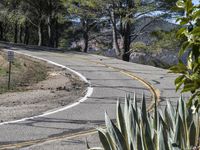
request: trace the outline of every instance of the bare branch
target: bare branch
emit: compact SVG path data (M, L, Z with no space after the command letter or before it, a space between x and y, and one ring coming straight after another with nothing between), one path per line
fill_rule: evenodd
M131 37L133 36L134 37L130 40L133 41L140 35L142 34L140 33L144 30L157 19L160 17L156 17L150 21L145 25L136 33L132 34Z
M33 22L30 18L26 16L26 18L30 23L36 27L38 27L38 25Z

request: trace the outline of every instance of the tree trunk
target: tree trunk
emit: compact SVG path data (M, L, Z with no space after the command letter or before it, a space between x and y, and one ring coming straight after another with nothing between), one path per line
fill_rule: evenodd
M14 36L14 43L17 43L18 41L18 24L16 20L15 24L15 28L14 31L15 29Z
M123 33L124 31L123 38L123 43L124 41L123 45L124 51L122 57L123 60L125 61L129 61L130 57L130 52L131 36L131 21L128 21L134 16L130 15L129 15L128 19L127 17L128 20L125 25L124 28ZM128 1L127 2L127 9L133 9L135 6L134 1L132 0Z
M59 28L57 19L56 18L55 23L55 34L54 47L57 48L58 47L59 39L59 30L58 32Z
M127 22L124 33L124 37L123 35L124 39L123 40L124 44L123 42L124 51L122 57L123 60L125 61L129 61L130 53L130 45L131 41L130 34L131 30L130 32L131 28L131 26L129 22Z
M112 29L113 43L113 49L114 49L117 56L120 56L120 51L119 47L117 34L116 21L114 10L113 9L111 13L112 25Z
M42 46L42 25L43 24L39 23L38 28L38 46Z
M24 44L28 45L29 43L29 27L27 22L25 22L25 26L24 37Z
M84 46L83 50L86 54L87 53L89 40L89 37L87 32L84 32L83 34Z
M19 41L21 44L23 40L22 39L23 33L23 29L22 25L20 25L19 34Z
M4 32L3 37L4 41L8 41L7 38L7 34L6 34L8 31L9 30L8 27L9 26L7 22L4 22L3 24L3 28Z
M53 36L53 31L52 26L53 28L52 21L52 0L49 0L49 9L47 21L48 31L48 35L49 39L48 44L49 47L54 47Z
M3 22L0 22L0 40L3 40Z
M52 20L51 16L48 16L48 20L47 18L48 22L47 24L48 26L48 39L49 37L48 45L49 47L53 47L54 46L53 41L52 28Z
M83 32L83 37L84 45L83 50L86 54L88 50L89 37L88 32L89 34L89 26L88 28L89 24L88 26L88 20L87 19L85 20L83 19L81 20Z

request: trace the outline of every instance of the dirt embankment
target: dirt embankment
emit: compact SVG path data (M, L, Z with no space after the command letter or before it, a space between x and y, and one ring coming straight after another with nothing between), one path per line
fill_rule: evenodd
M27 67L22 67L20 72L20 69L15 69L16 73L15 74L18 81L14 83L16 84L14 89L10 91L4 90L0 96L0 121L2 122L29 117L41 114L46 111L54 109L65 106L77 100L85 95L87 85L82 81L75 75L68 71L64 69L47 64L45 62L34 60L36 59L27 58L21 55L17 55L17 58L24 62ZM0 81L6 80L6 73L4 69L2 69L4 73L0 74ZM1 54L0 56L1 62L5 61L5 57ZM35 68L33 68L38 66L40 72ZM41 78L40 73L44 73ZM32 65L36 62L36 66ZM4 68L1 65L0 68ZM1 84L5 84L3 81ZM6 63L3 64L6 66ZM44 69L41 71L40 69ZM15 76L12 77L15 78Z

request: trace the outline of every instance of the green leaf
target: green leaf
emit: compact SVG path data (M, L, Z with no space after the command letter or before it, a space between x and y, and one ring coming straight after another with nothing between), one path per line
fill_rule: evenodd
M157 108L157 104L155 102L154 107L154 115L153 122L153 126L155 130L158 130L158 123L157 112L158 114Z
M189 134L190 138L189 136L190 141L190 145L193 145L194 147L196 140L193 139L196 137L196 127L194 123L194 121L192 121L189 128Z
M173 73L179 73L186 74L187 72L187 67L181 62L178 63L178 64L170 68L170 72Z
M194 12L192 16L193 19L195 19L200 16L200 10L199 10L195 12Z
M199 121L200 117L199 113L195 113L194 116L194 122L196 130L195 143L196 146L199 142L200 128L200 119Z
M177 7L182 8L186 7L185 6L185 4L183 0L178 0L176 3Z
M121 134L119 130L115 125L109 118L106 112L105 117L105 118L107 130L111 138L114 143L114 145L118 148L116 149L120 149L127 150L127 146L124 138L122 134Z
M137 105L137 98L136 93L134 93L133 104L133 106L137 113L137 108L138 110Z
M185 2L185 6L186 14L188 17L192 12L193 7L192 0L186 0Z
M185 84L182 91L181 90L182 93L187 92L191 92L196 90L196 87L194 83L185 83Z
M183 125L184 125L186 118L186 113L185 115L186 112L183 100L182 95L179 99L178 106L178 110L179 112L178 113L181 118L182 122L183 120Z
M175 81L176 89L176 93L178 91L181 86L184 82L185 81L185 77L186 76L183 75L179 76L178 79L177 77Z
M163 133L164 130L162 125L160 125L159 132L158 132L159 146L159 150L164 150L167 149L165 148L169 146L166 146L165 145Z
M180 149L181 141L181 133L183 130L182 125L182 121L180 116L178 115L177 119L176 120L176 124L175 129L174 133L175 131L174 137L174 141L173 148L174 146L177 147L177 145Z
M129 111L130 111L129 114L129 119L130 123L129 121L129 127L127 131L129 136L128 137L130 142L133 143L133 146L136 144L135 139L137 135L136 126L138 124L136 120L135 115L138 115L134 112L136 111L134 109L132 105L131 108Z
M98 129L99 138L105 150L112 150L110 146L112 144L110 143L109 143L105 133L100 129Z
M144 148L142 140L142 136L141 138L142 135L140 131L141 131L141 130L138 124L136 124L136 131L135 144L135 150L142 150Z
M185 25L189 23L190 19L188 18L181 18L180 25Z
M186 30L186 28L182 28L178 30L176 34L179 39L180 37ZM177 21L178 21L178 20L177 19Z
M191 108L193 103L193 99L194 99L196 95L195 94L191 96L187 103L187 107L190 108Z
M142 110L141 108L142 114L142 121L143 123L147 122L147 116L146 103L145 95L143 93L142 100Z
M191 34L197 35L195 34L199 35L200 33L200 27L195 27L191 32Z
M169 101L167 101L167 105L165 109L165 121L168 126L171 130L174 130L175 124L175 115L174 115L175 113L174 109L172 105Z
M117 105L117 124L119 128L119 129L124 137L127 137L126 130L126 125L123 114L120 103L119 102L118 100Z
M183 43L180 51L179 52L179 57L183 55L190 45L191 44L187 41Z

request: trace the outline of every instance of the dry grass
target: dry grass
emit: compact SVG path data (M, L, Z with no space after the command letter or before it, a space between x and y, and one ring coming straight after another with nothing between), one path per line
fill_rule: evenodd
M46 79L48 70L48 67L43 63L28 59L24 57L17 55L16 56L16 57L13 63L12 62L11 87L11 91L22 91L26 90L26 87L43 80ZM8 64L6 56L3 52L0 52L0 93L4 93L8 91L7 87L8 77Z

